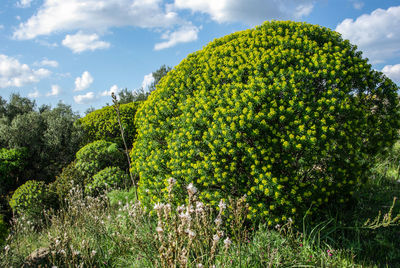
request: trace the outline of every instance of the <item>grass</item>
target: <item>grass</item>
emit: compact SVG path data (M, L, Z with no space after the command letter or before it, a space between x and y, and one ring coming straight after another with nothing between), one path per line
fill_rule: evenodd
M0 257L0 267L20 267L27 263L27 257L37 249L44 248L48 250L48 254L41 259L42 263L59 267L315 267L400 267L400 218L395 216L400 214L400 203L393 198L400 196L400 143L397 143L387 156L377 158L377 163L371 171L370 179L355 195L353 202L344 208L331 208L318 219L304 218L303 226L296 229L289 220L285 225L271 228L261 224L257 226L246 225L243 220L246 214L246 204L241 200L230 200L228 204L220 203L220 209L216 211L198 202L196 189L188 189L188 198L191 202L183 207L174 207L168 204L161 204L150 210L145 210L136 199L134 189L126 190L117 190L96 198L84 196L79 188L71 190L68 203L59 210L46 212L45 223L39 228L22 217L14 219L10 235ZM230 214L233 220L228 221Z

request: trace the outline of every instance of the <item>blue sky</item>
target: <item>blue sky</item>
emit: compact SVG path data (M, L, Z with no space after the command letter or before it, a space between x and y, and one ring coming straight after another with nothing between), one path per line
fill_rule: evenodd
M99 108L111 102L110 93L126 88L134 90L151 83L151 73L164 64L174 67L190 53L198 50L214 39L238 31L253 27L269 19L303 21L324 26L337 31L359 47L375 69L382 71L400 85L400 0L388 0L375 1L359 0L160 0L0 0L0 96L7 99L13 92L36 100L38 105L47 104L54 106L60 101L72 106L73 110L83 113L89 107Z

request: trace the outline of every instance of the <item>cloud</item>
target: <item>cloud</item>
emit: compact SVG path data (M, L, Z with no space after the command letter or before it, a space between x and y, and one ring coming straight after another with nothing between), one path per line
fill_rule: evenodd
M108 91L107 90L102 92L100 95L101 96L106 96L110 97L112 93L116 94L119 90L118 86L117 85L113 85L113 87L112 85Z
M65 39L62 42L63 45L67 47L73 51L73 53L80 53L84 51L89 50L93 51L99 49L105 49L110 47L110 43L102 41L99 40L99 36L96 34L85 34L80 31L74 35L66 35Z
M0 30L4 29L4 25L0 24Z
M199 28L195 26L191 25L186 25L188 26L183 26L176 31L170 33L166 33L162 35L162 39L166 39L167 41L155 44L154 49L156 50L160 50L172 47L179 43L184 43L194 41L198 39L198 36Z
M52 73L48 70L43 68L36 69L32 69L26 64L22 64L16 59L0 53L0 88L11 87L21 87L28 84L39 82L43 78L47 77Z
M220 23L225 22L242 22L251 25L259 24L266 20L277 19L282 19L299 18L308 15L312 10L314 1L308 0L226 0L222 1L210 0L174 0L174 6L179 9L189 9L194 12L199 12L209 14L212 19Z
M20 0L17 4L16 3L17 7L22 8L26 8L30 7L31 3L34 0Z
M61 89L59 85L52 85L51 87L51 91L46 94L46 96L57 96L61 93Z
M182 20L178 17L176 13L167 8L170 5L163 5L163 0L70 0L66 1L44 0L43 5L38 9L37 13L24 22L20 23L18 27L13 34L14 38L20 40L33 39L39 36L52 34L52 33L76 30L84 30L99 33L103 33L113 27L133 26L143 28L156 28L154 27L167 28L174 25L181 24Z
M364 4L363 2L359 1L353 1L353 7L358 10L361 10L363 8Z
M84 71L81 77L77 77L75 80L75 87L74 91L82 91L86 89L92 84L94 80L93 78L88 71Z
M153 77L152 73L145 75L142 83L142 89L146 91L149 87L154 81L154 77Z
M37 66L44 66L53 67L55 68L59 66L58 62L53 60L49 60L46 58L43 59L43 60L39 62L35 62L34 65Z
M38 98L40 95L39 91L37 89L33 92L28 93L28 97L31 98Z
M395 64L397 65L386 65L382 70L382 71L384 74L395 82L398 83L400 83L400 64Z
M386 10L382 9L376 9L370 14L363 14L355 20L351 19L345 19L336 27L336 31L342 34L344 39L349 39L350 42L358 46L360 50L364 52L366 57L370 59L372 63L383 63L387 58L392 58L400 54L400 6L395 7L391 7Z
M75 103L80 104L90 103L94 98L95 96L93 92L89 92L83 95L78 95L73 97L75 102Z

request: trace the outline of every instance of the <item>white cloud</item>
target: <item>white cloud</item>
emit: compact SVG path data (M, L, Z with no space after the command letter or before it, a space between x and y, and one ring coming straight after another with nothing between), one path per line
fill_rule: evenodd
M236 21L243 22L250 25L260 24L264 21L274 19L284 19L297 18L308 15L312 10L314 1L308 0L218 0L175 0L174 3L175 7L179 9L189 9L195 12L199 12L209 14L214 21L221 22L229 22Z
M382 70L382 71L384 74L395 82L400 83L400 64L395 64L397 65L386 65Z
M96 34L85 34L80 31L74 35L66 35L65 39L62 42L62 44L70 49L75 53L80 53L84 51L89 50L93 51L97 49L105 49L110 47L110 43L102 41L99 40L99 36Z
M51 87L51 91L46 94L46 96L56 96L60 94L61 93L61 89L59 85L52 85Z
M82 91L86 89L92 84L94 80L93 78L88 71L84 71L81 77L77 77L75 80L75 87L74 91Z
M117 85L113 85L113 87L112 85L108 91L107 90L102 92L100 95L101 96L106 96L110 97L112 93L116 94L119 90L118 86Z
M4 25L0 24L0 30L4 29Z
M39 91L37 89L33 92L28 93L28 97L31 98L38 98L40 95Z
M19 0L21 1L17 2L17 7L23 8L27 8L30 7L31 3L33 0Z
M162 35L162 39L166 39L167 41L155 44L154 49L156 50L160 50L172 47L179 43L184 43L194 41L198 39L198 36L199 28L195 26L191 25L186 25L188 26L183 26L179 29L176 31L170 33L166 33Z
M363 14L355 20L351 19L345 19L336 27L336 31L342 34L344 39L349 39L354 44L358 46L360 50L364 52L366 57L370 59L372 63L381 63L388 59L400 54L400 6L395 7L391 7L386 10L382 9L376 9L370 14Z
M0 53L0 88L11 87L21 87L27 84L35 83L48 76L52 73L48 70L43 68L36 69L32 69L26 64L22 64L16 59Z
M43 60L39 62L35 62L34 65L37 66L44 66L53 67L55 68L59 66L58 62L53 60L49 60L46 58L43 59Z
M165 28L182 23L182 20L178 18L177 14L169 9L167 10L168 5L164 5L162 0L67 0L62 1L50 0L44 0L43 5L38 9L37 13L24 22L22 22L13 34L13 38L21 40L32 39L42 35L48 35L57 32L76 30L85 30L93 32L102 33L112 27L131 26L145 28L151 28L158 27Z
M93 92L89 92L83 95L78 95L73 97L75 102L78 104L82 104L89 103L93 100L95 96Z
M154 77L153 77L152 73L145 75L142 83L142 89L146 91L149 87L154 81Z

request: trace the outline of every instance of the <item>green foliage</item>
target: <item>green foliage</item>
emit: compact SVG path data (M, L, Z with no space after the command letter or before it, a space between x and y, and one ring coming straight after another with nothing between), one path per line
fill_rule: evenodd
M93 111L81 119L79 120L88 138L89 142L102 139L108 141L117 143L122 146L122 142L119 125L117 119L116 113L113 106L108 106L101 109ZM132 144L136 134L136 128L134 122L134 117L137 109L140 105L140 102L134 102L120 105L121 122L124 128L126 139L129 145Z
M0 246L3 246L4 243L6 238L7 238L8 234L8 227L6 223L4 221L3 216L4 215L0 214Z
M102 193L106 190L110 190L115 189L122 186L127 183L129 179L127 174L117 167L108 167L95 174L85 186L85 192L88 194L97 194Z
M27 151L25 148L19 149L12 149L0 148L0 195L7 194L10 190L14 189L15 186L18 181L21 174L26 165L26 159Z
M128 190L113 190L107 193L107 196L109 200L111 206L124 205L128 203L133 203L136 199L135 188L133 187Z
M44 105L38 111L34 110L33 104L27 99L18 97L14 97L6 107L5 116L0 119L0 146L11 149L27 148L26 163L29 163L19 178L19 185L30 178L40 178L47 181L53 180L56 175L58 175L62 168L72 161L80 145L83 133L80 128L75 122L79 118L78 114L73 113L70 106L60 103L53 109Z
M398 87L380 72L374 71L353 45L341 38L340 34L323 27L303 23L287 22L266 22L261 26L229 35L214 41L201 50L190 55L160 81L156 90L139 109L136 115L138 134L131 154L135 171L140 175L139 198L144 204L151 205L166 199L169 177L175 178L180 189L174 193L176 203L182 202L186 186L192 183L201 191L200 200L215 205L218 199L232 196L239 197L245 195L250 206L249 218L265 219L269 224L281 223L290 217L297 221L310 209L309 213L324 208L328 204L335 205L346 202L365 178L372 163L371 158L385 146L391 145L398 136L397 130L400 124L397 94Z
M119 167L123 170L127 169L126 159L122 151L120 151L115 143L110 142L103 140L99 140L88 144L81 148L76 154L76 162L75 167L81 172L88 178L94 175L103 169L110 166L115 166Z
M83 189L86 176L76 167L76 162L74 161L64 168L60 174L56 177L55 181L50 184L49 187L52 191L56 193L61 203L64 203L71 189L75 186L82 187Z
M10 199L9 204L15 214L23 215L30 219L40 219L43 215L43 210L48 209L57 205L57 198L55 193L49 190L44 182L42 181L29 180L24 184L19 187L14 193Z

